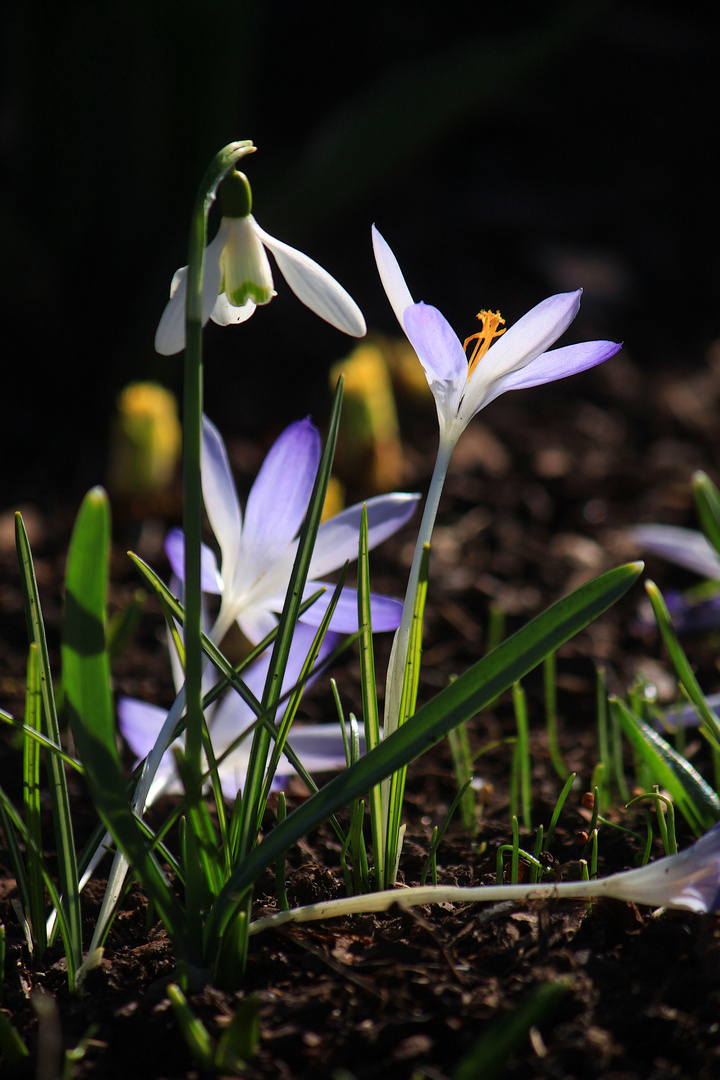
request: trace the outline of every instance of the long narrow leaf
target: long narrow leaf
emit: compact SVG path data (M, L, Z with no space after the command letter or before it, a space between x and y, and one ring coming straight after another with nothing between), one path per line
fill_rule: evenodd
M549 654L595 619L626 593L642 571L643 563L631 563L601 575L560 600L474 665L419 710L410 720L354 765L335 778L286 818L234 871L216 902L207 926L206 947L212 956L219 936L247 890L261 873L280 853L342 806L346 805L377 783L433 746L453 728L466 721L539 664Z
M38 744L33 738L26 738L23 747L23 771L24 775L23 812L28 834L34 842L28 849L26 857L30 908L29 913L34 935L35 949L39 959L43 956L47 946L44 884L41 866L35 854L36 850L42 852L41 808L40 797L40 753ZM27 681L25 725L32 730L39 731L42 723L42 708L39 681L39 669L36 644L32 644L29 648Z
M180 960L187 957L187 929L183 914L154 856L150 852L128 803L125 784L115 739L109 677L109 662L105 640L105 608L108 568L110 527L109 505L106 492L96 487L85 497L73 531L68 556L62 650L65 702L71 727L86 773L86 778L94 804L149 896L156 905L174 942Z
M49 781L50 796L58 862L58 875L64 908L64 924L70 935L70 940L65 942L65 948L73 957L73 967L77 968L81 962L82 930L77 865L67 785L63 764L55 754L50 754L46 759ZM45 732L50 741L59 746L61 741L42 613L30 546L22 516L18 513L16 517L16 544L27 617L29 640L37 646L38 668Z
M630 711L621 701L611 698L611 708L615 711L624 732L636 753L650 768L654 781L667 790L697 836L702 835L720 820L720 798L686 759L639 717Z
M357 593L358 603L359 647L361 674L361 691L366 747L369 753L380 743L380 728L372 633L369 569L368 531L366 507L363 505L359 537ZM383 788L379 785L370 789L369 796L370 816L375 867L375 884L377 889L383 888L386 882L387 831L387 810L383 805Z
M337 385L327 434L306 515L301 531L269 666L263 696L263 707L271 713L271 721L280 698L283 680L322 513L333 461L342 405L343 383L342 377ZM267 727L263 725L256 730L251 749L241 811L238 838L238 855L242 860L255 844L260 823L259 814L263 776L266 767L270 737Z
M674 665L679 678L701 717L703 729L711 742L720 748L720 725L715 715L709 708L689 662L675 632L669 612L661 593L654 582L647 581L645 585L662 638Z
M720 494L717 488L704 472L696 472L693 477L693 491L699 518L706 537L720 554Z

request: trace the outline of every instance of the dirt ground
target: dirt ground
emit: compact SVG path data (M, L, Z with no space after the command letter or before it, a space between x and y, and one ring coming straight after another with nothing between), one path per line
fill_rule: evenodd
M241 1074L249 1079L427 1077L431 1080L477 1075L459 1068L479 1038L490 1032L499 1060L485 1076L651 1080L720 1076L720 921L714 916L651 912L618 902L435 906L284 928L253 939L245 986L235 995L208 988L190 1002L216 1038L244 997L258 1000L260 1034L256 1053ZM490 605L505 611L510 631L564 592L615 564L640 555L622 531L641 520L694 525L689 478L700 467L718 480L720 363L691 376L669 372L651 384L622 353L603 367L578 379L498 400L463 435L453 462L434 540L420 698L426 698L483 653ZM57 953L33 968L10 902L14 894L5 851L1 849L0 916L7 933L3 1010L32 1049L29 1063L8 1069L6 1075L55 1077L53 1058L37 1072L39 1025L30 997L38 987L55 996L58 1013L57 1045L69 1050L88 1039L72 1077L186 1079L199 1073L178 1031L165 991L174 967L168 940L135 886L110 933L101 969L92 974L84 997L69 998ZM559 653L558 664L561 749L577 778L549 851L557 875L576 876L588 814L580 803L597 759L594 729L595 666L604 665L611 689L623 691L639 672L654 682L661 700L672 697L673 681L655 634L638 623L643 590L639 587ZM509 841L508 782L513 711L505 699L469 725L472 749L499 742L478 760L477 773L492 790L475 838L454 819L438 853L438 876L441 883L491 883L497 846ZM410 767L401 878L413 885L420 877L433 825L441 823L456 790L449 753L444 745ZM0 608L3 612L1 706L19 713L27 643L9 516L0 521ZM53 659L57 659L63 556L75 506L23 507L35 553ZM117 691L168 704L171 692L159 614L150 600L138 634L113 672ZM323 828L288 854L287 879L290 905L343 894L337 843ZM161 542L176 509L170 504L167 517L142 526L121 511L116 515L112 602L119 607L139 586L123 552L131 546L162 570ZM547 824L560 788L547 751L539 677L526 680L530 707L534 825ZM432 414L409 411L404 487L424 491L432 465L435 434ZM402 594L414 535L410 525L372 559L374 589ZM632 837L604 826L600 834L599 867L602 874L632 867L640 847ZM710 632L685 642L705 691L718 690L718 636ZM556 987L511 1049L503 1051L502 1022L514 1009L536 1005L545 986ZM0 781L15 799L21 790L20 758L4 732ZM229 449L245 489L258 464L259 448L236 442ZM351 657L337 675L347 708L359 711L357 661ZM664 587L693 585L693 576L650 558L647 572ZM314 721L330 715L329 695L317 685L306 699L305 714ZM82 911L89 937L103 891L99 880L87 890ZM93 826L92 812L79 785L73 787L80 832ZM271 874L255 893L257 914L276 906ZM642 817L617 805L611 817L642 832ZM700 742L691 736L690 753L701 772L707 765ZM380 671L390 643L377 640ZM288 795L290 805L302 796L295 785ZM680 823L681 847L692 838ZM44 1021L45 1046L53 1022Z

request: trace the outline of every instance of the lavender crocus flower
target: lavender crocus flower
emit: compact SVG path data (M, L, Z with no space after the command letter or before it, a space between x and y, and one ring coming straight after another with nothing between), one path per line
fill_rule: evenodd
M636 541L646 550L680 566L690 570L707 579L720 581L720 556L704 535L699 531L680 527L658 524L646 524L630 529L630 539Z
M598 365L619 351L622 345L607 341L592 341L547 351L569 326L577 314L582 290L553 296L541 302L507 330L502 328L505 321L498 312L480 311L481 331L461 342L444 317L434 306L414 302L393 252L373 225L373 243L377 265L384 288L401 326L418 356L436 403L441 443L453 447L471 419L500 394L557 380ZM472 350L469 355L465 351L472 342Z
M212 423L204 417L201 468L203 495L208 518L222 555L220 570L212 550L202 547L202 591L221 595L220 611L209 635L218 643L236 620L250 642L257 645L277 624L276 612L281 612L297 548L296 537L306 513L320 458L320 435L309 419L293 423L282 433L271 448L252 487L243 519L223 439ZM306 599L327 585L318 579L340 568L348 560L357 559L362 504L356 504L324 523L319 528L304 595ZM395 492L366 501L370 549L397 531L410 517L420 496ZM358 624L356 591L346 587L342 592L329 629L341 633L357 632ZM398 600L373 594L371 599L373 630L395 630L400 621L401 605ZM184 537L181 530L172 530L166 541L166 551L174 573L182 579L184 568ZM301 621L317 628L330 601L331 588L302 615Z
M252 738L248 730L257 717L240 696L231 688L205 713L215 756L219 758L245 731L249 734L217 767L224 798L232 802L244 785ZM345 767L346 763L342 734L337 724L293 725L288 742L309 773L330 771ZM156 742L167 716L167 710L133 698L121 697L118 702L119 730L139 761L147 757ZM283 694L289 692L297 682L314 636L313 628L298 624L291 647L283 683ZM177 775L171 748L162 757L148 795L148 806L162 794L181 792L182 786ZM257 698L261 698L267 675L272 650L268 649L243 674L243 680ZM283 754L272 782L275 790L282 788L295 770ZM320 665L335 647L339 639L338 635L328 632L323 640L316 664ZM183 678L179 665L173 664L173 672L176 688L180 688ZM212 686L212 676L204 680L205 692Z
M637 543L645 550L693 572L705 579L720 582L720 556L701 531L653 523L634 527L629 532L629 539ZM679 634L703 632L720 627L720 594L695 598L671 589L663 594L675 628ZM655 621L651 611L644 605L640 612L639 629L644 630L655 628Z

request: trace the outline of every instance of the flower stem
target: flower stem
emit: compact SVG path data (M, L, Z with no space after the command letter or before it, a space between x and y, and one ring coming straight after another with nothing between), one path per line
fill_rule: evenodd
M201 457L203 386L202 332L203 328L202 289L208 216L218 185L237 160L253 148L249 142L229 144L216 156L202 180L194 206L190 230L186 306L186 338L183 410L183 469L185 557L184 579L185 619L184 628L187 719L184 778L188 809L188 821L192 822L202 795L202 677L203 663L201 643L201 540L202 522ZM192 945L200 956L202 937L201 917L203 894L199 840L191 826L187 831L186 856L186 909Z
M392 733L398 726L399 711L407 662L408 648L424 547L431 544L431 538L454 444L441 439L419 530L405 596L401 621L398 631L388 679L388 707L385 712L384 737Z

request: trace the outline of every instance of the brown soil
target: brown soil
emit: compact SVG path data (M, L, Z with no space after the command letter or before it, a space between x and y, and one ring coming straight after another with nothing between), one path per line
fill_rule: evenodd
M257 996L260 1027L258 1050L241 1075L254 1078L401 1077L453 1078L466 1055L480 1036L492 1030L500 1047L499 1022L544 984L567 986L487 1076L653 1080L720 1076L720 924L715 916L647 912L619 903L546 902L524 905L448 905L309 924L253 938L244 989L234 995L208 987L190 1003L216 1038L244 997ZM525 621L554 598L611 565L638 555L621 535L622 527L641 521L694 524L689 479L697 467L716 475L718 371L656 385L650 398L630 360L621 356L585 378L499 401L465 433L453 463L435 537L424 659L426 697L482 653L490 603L506 611L510 630ZM84 997L70 998L57 953L39 970L32 966L10 903L14 882L0 878L0 915L7 934L3 1011L31 1047L31 1061L6 1075L57 1076L57 1056L37 1072L38 1045L52 1035L52 1021L39 1025L30 997L39 987L56 998L58 1014L57 1046L70 1050L88 1035L85 1057L74 1065L74 1077L184 1079L198 1074L165 995L175 967L167 938L135 886L111 930L101 968L90 976ZM561 745L567 762L579 775L550 848L557 874L576 875L588 813L579 803L596 761L594 726L595 664L605 664L611 686L622 691L639 671L655 681L661 698L671 693L672 681L654 635L632 633L643 591L639 588L559 653ZM453 820L439 853L438 876L443 883L488 883L493 879L496 847L508 841L508 746L502 744L480 758L479 773L493 788L475 839ZM419 880L433 824L441 824L455 791L449 754L443 746L411 767L402 876L408 884ZM19 713L25 658L24 622L12 549L3 525L0 536L3 663L2 706ZM150 601L140 631L115 671L117 690L165 703L171 694L158 613ZM57 648L62 562L73 511L27 508L52 649ZM324 828L289 853L287 875L291 905L343 893L336 842ZM543 724L540 679L527 679L532 730L534 824L547 823L560 786L550 764ZM132 544L159 567L164 523L143 529L119 519L113 569L113 604L126 603L137 584L122 552ZM375 589L402 592L413 534L410 528L373 558ZM404 485L424 490L433 460L433 417L417 416ZM599 840L601 874L633 866L640 846L628 835L603 827ZM504 701L472 722L470 736L474 749L513 733L512 708ZM717 642L709 634L686 643L705 690L718 689ZM19 757L5 735L0 780L14 799L20 792ZM350 659L338 676L348 709L359 710L356 661ZM692 577L650 560L648 569L661 584L690 585ZM89 938L102 894L101 880L87 889L83 911ZM277 905L270 873L256 890L257 914ZM92 812L79 785L73 787L80 833L92 826ZM316 687L306 701L313 720L328 712L327 697ZM642 831L642 818L618 806L611 816ZM694 763L706 769L702 748L691 739ZM247 449L237 443L232 457L241 465ZM299 786L291 788L289 803L301 798ZM680 823L681 846L691 838Z

